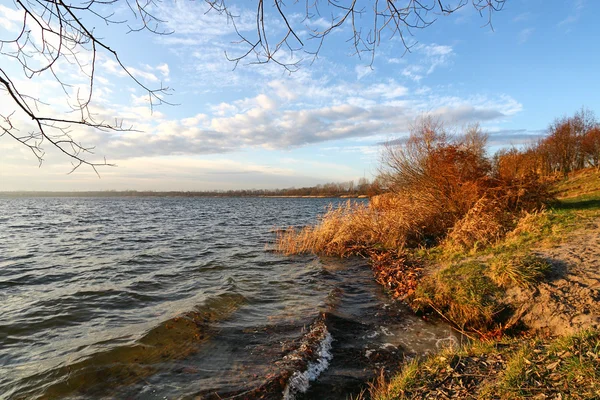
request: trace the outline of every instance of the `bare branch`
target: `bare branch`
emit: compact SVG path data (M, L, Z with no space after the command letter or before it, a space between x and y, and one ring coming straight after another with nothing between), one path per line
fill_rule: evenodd
M400 38L405 52L417 43L408 39L413 35L413 30L426 28L435 22L440 15L448 15L467 5L469 0L458 0L455 5L444 4L443 0L304 0L305 16L303 21L294 23L292 9L286 7L283 0L273 0L274 14L266 15L265 0L259 0L256 12L255 35L238 31L236 21L240 18L231 12L230 4L235 1L219 0L204 0L210 9L226 16L232 22L240 39L238 43L247 46L239 56L226 56L236 64L252 55L251 64L262 64L272 62L283 66L292 71L298 68L299 60L294 56L299 49L310 55L313 62L318 56L326 37L349 24L351 29L347 40L354 49L354 53L360 57L364 54L368 54L372 65L374 61L376 50L384 36L388 35L390 39L396 36ZM507 0L470 0L472 5L482 16L487 12L488 20L486 25L490 25L493 12L500 11ZM284 26L283 32L272 42L276 45L271 47L270 40L267 36L266 20L276 27L279 22ZM323 29L310 28L310 22L321 16L324 9L330 14L329 25ZM314 40L315 46L310 46L302 40L298 31L309 28L309 40ZM292 8L300 1L293 1Z
M0 137L10 137L30 149L41 165L46 153L42 146L45 141L72 160L74 172L82 165L90 167L97 173L96 167L110 165L105 159L96 162L89 158L93 153L93 147L83 145L75 140L71 134L71 129L75 127L96 129L103 131L130 131L117 120L113 123L97 120L90 107L94 93L94 86L100 53L114 60L126 76L149 95L151 110L159 104L172 104L164 99L170 89L166 87L151 88L138 79L122 60L117 52L101 39L90 26L90 20L100 20L107 25L126 24L130 32L148 31L162 36L172 33L160 29L162 21L151 12L156 5L156 0L125 0L136 24L129 24L124 20L114 19L114 13L106 10L117 4L117 0L82 0L71 2L60 0L15 0L15 4L23 13L20 29L12 37L0 39L0 55L16 61L27 79L46 76L53 78L60 86L67 99L70 109L65 114L73 114L77 117L62 116L58 112L49 111L49 107L40 99L29 95L20 88L17 80L10 78L7 67L0 68L0 92L4 92L12 102L14 110L0 111ZM74 88L72 75L59 65L74 66L87 81L87 89L82 91L80 87L71 95ZM32 125L27 134L22 134L17 126L26 123L16 115L24 116Z

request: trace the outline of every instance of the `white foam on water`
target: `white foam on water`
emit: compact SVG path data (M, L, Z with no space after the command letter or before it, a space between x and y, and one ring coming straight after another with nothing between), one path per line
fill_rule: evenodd
M308 389L310 385L310 382L316 380L322 372L327 369L333 356L331 352L333 337L327 330L325 336L319 345L318 352L318 356L317 360L313 362L309 362L306 370L302 372L298 371L294 372L289 381L283 393L283 400L295 400L295 393L305 393Z
M438 350L448 348L455 348L459 347L459 343L457 339L453 336L447 336L449 337L438 339L435 344L435 345Z
M382 333L386 336L394 336L396 335L392 332L391 332L389 328L382 326L381 325L380 329Z

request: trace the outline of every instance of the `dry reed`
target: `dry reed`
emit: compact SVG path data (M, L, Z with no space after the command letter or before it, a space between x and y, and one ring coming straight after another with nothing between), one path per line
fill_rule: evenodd
M507 231L509 226L513 219L497 202L486 197L482 197L466 214L465 216L456 222L441 245L448 250L455 251L461 251L483 247L495 244L503 235Z

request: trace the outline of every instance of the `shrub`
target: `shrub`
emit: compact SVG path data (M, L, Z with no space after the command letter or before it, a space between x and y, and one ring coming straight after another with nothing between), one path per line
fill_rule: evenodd
M469 210L482 196L488 184L488 175L491 170L491 165L482 150L486 137L477 129L471 129L463 140L452 140L439 122L429 118L423 118L413 127L406 143L390 142L385 146L382 156L382 175L391 191L397 195L410 198L412 203L428 209L430 215L435 215L431 225L425 227L428 235L440 236L445 234L449 228Z
M384 153L384 168L381 179L392 192L372 198L369 205L348 202L337 208L330 208L315 226L284 231L277 238L277 249L287 254L307 252L343 256L368 253L370 249L389 249L394 251L408 247L432 246L441 242L449 235L446 244L452 248L463 249L492 244L515 224L513 214L540 208L550 197L547 187L533 174L518 176L492 176L492 167L483 150L485 138L477 126L470 128L464 138L451 140L440 124L430 119L424 119L414 128L406 144L388 144Z

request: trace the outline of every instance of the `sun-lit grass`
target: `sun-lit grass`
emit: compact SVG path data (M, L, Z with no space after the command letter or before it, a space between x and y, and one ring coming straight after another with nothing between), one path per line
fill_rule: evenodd
M279 251L285 254L312 253L327 255L346 256L356 254L362 254L368 250L386 250L397 251L408 245L420 242L426 234L424 230L436 229L443 221L435 216L439 213L437 205L414 202L406 197L388 194L372 198L369 204L353 202L349 201L337 207L330 207L314 226L310 226L299 229L289 229L281 231L277 238L276 247Z
M425 311L432 309L448 321L463 330L478 330L490 328L493 323L495 315L502 310L503 306L498 301L497 296L499 288L486 274L487 265L477 262L468 262L450 265L423 279L410 300L411 306L417 311Z
M393 210L388 207L383 206L368 205L349 201L336 208L330 206L326 214L321 217L316 225L305 227L301 229L290 229L282 231L278 236L276 245L278 250L286 254L311 253L330 255L344 256L361 253L365 249L373 247L390 249L402 247L406 241L408 218L401 209Z
M502 287L510 287L515 286L530 287L543 278L550 268L550 263L546 260L533 254L508 254L498 256L490 262L489 273L490 278L498 285Z
M554 186L554 192L559 199L564 200L575 198L600 198L600 170L593 168L588 168L583 170L572 172L567 179L559 180Z
M464 217L455 223L442 245L446 251L457 251L461 252L466 251L475 250L495 244L509 228L514 217L491 199L483 197L468 211Z

